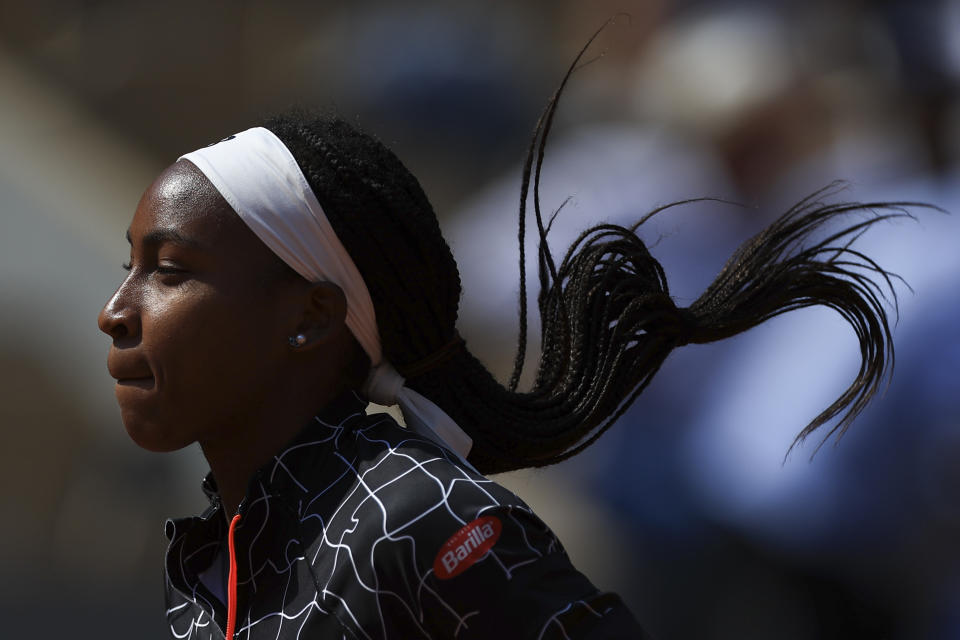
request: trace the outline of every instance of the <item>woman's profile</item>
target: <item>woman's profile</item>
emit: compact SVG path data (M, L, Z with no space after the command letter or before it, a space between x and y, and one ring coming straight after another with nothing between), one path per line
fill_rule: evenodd
M128 230L131 253L127 277L99 314L99 327L112 338L108 362L124 424L133 441L152 451L170 451L198 442L212 470L203 484L211 505L201 516L168 521L165 566L169 631L177 638L517 638L645 637L618 596L598 590L572 566L556 536L519 498L482 475L558 462L589 446L640 394L673 348L731 337L783 312L811 305L831 306L852 325L860 342L863 364L855 381L797 437L836 419L828 431L843 431L883 382L893 348L882 297L891 277L850 243L875 221L904 214L889 205L822 204L814 197L802 202L740 248L701 297L685 309L675 306L662 268L632 228L602 225L588 229L559 262L550 254L536 191L555 98L538 127L526 166L521 203L532 190L540 249L542 353L533 389L516 391L524 355L526 311L522 303L517 369L507 387L496 381L456 332L460 277L431 206L414 177L384 145L340 119L297 115L280 117L184 156L165 170L144 193ZM406 429L385 414L365 414L368 401L402 407ZM852 212L862 215L816 241L812 234ZM527 285L521 268L521 301Z

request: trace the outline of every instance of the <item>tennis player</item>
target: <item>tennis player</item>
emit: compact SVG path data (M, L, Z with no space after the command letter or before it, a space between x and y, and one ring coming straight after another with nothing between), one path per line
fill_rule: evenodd
M375 638L645 638L645 634L618 596L600 591L572 566L559 540L523 501L484 475L556 463L581 451L603 433L643 390L673 348L730 337L783 312L820 303L837 310L853 327L861 344L862 368L848 389L800 433L799 439L831 420L830 433L844 430L879 387L893 352L880 286L889 287L889 275L850 245L857 235L876 221L904 214L892 205L821 204L815 196L802 202L740 248L701 297L685 308L675 306L662 269L633 228L603 225L588 229L557 264L547 246L547 224L534 197L535 232L540 236L542 351L533 390L516 391L525 351L526 284L520 256L520 335L515 373L507 387L496 381L456 332L460 277L430 204L414 177L385 146L340 119L286 115L185 155L165 170L144 193L129 227L130 259L127 276L99 314L99 327L113 339L107 360L125 428L136 443L152 451L172 451L198 442L211 468L203 486L211 505L201 516L168 521L165 572L170 636L192 639ZM556 104L554 98L540 122L526 163L519 219L522 251L527 195L537 190L544 146ZM384 413L366 415L367 402L400 406L405 427Z

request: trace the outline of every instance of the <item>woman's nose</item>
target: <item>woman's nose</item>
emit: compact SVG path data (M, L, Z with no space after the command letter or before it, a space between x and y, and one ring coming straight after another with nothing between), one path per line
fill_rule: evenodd
M131 302L128 286L129 281L125 281L107 302L98 314L98 328L115 340L119 340L129 336L135 336L139 334L140 328L139 312Z

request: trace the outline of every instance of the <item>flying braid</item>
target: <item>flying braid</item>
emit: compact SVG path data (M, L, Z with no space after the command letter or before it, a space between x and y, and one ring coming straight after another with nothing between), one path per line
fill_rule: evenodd
M334 229L361 272L373 300L385 358L408 378L407 385L437 403L474 439L469 460L485 474L552 464L577 454L609 428L647 386L673 348L690 343L707 343L736 335L778 314L818 304L835 309L853 327L860 344L862 365L848 389L799 433L796 442L839 416L827 434L843 433L889 375L893 361L893 347L885 304L887 297L895 304L894 277L851 245L867 228L882 220L906 216L911 203L822 204L830 188L806 198L738 249L704 293L687 308L678 308L670 296L666 274L636 233L645 221L668 206L651 212L629 228L605 223L586 230L569 249L558 266L553 259L539 202L539 181L547 137L563 84L550 100L535 130L523 174L524 197L532 186L539 245L542 350L535 382L530 392L514 391L522 368L526 326L525 294L521 296L521 335L513 381L507 389L466 349L455 330L461 286L457 266L428 201L416 179L384 145L338 118L292 115L274 119L266 124L287 146L300 165ZM813 239L821 229L829 229L824 239ZM520 262L521 283L525 282L524 263ZM849 219L845 226L834 228L839 219ZM524 198L520 222L522 244Z

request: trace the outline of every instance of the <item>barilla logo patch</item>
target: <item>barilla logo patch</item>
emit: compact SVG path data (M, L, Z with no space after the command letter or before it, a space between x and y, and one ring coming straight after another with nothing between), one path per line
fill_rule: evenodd
M441 548L434 561L434 573L440 579L449 579L455 577L467 569L486 554L496 544L501 532L501 521L493 516L479 518L467 524L454 534Z

